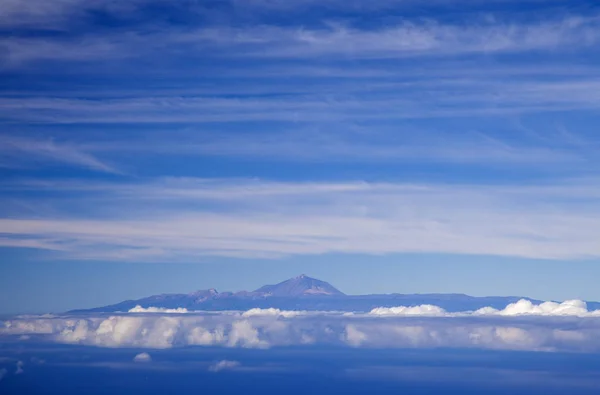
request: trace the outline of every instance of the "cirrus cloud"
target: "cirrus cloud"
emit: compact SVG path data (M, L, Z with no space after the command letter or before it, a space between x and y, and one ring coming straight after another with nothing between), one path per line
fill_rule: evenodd
M600 232L599 204L600 189L595 179L569 180L550 184L510 185L428 184L347 182L276 182L253 180L166 179L148 183L48 183L6 185L5 190L26 192L30 188L52 190L58 197L44 201L53 206L52 216L0 218L0 245L26 247L54 250L63 258L80 259L106 259L131 261L182 260L189 261L204 256L222 256L242 258L277 258L286 256L334 253L386 254L415 252L492 255L553 259L586 259L600 256L600 246L594 236ZM72 198L78 199L85 216L77 216L72 209Z

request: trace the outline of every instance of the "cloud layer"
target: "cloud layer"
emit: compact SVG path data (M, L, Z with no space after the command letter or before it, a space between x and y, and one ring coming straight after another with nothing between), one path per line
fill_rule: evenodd
M505 308L500 310L490 307L484 307L474 311L449 313L439 306L431 305L388 307L380 307L372 309L368 314L374 316L429 316L433 317L486 316L561 316L588 317L600 317L600 310L589 311L585 301L577 300L568 300L560 303L547 301L537 305L526 299L522 299L514 303L509 304Z
M155 13L147 15L149 19L129 26L128 34L117 34L98 25L97 30L78 34L66 34L59 38L50 40L43 33L48 24L54 24L70 33L69 27L83 27L71 21L75 16L85 21L86 12L101 11L126 19L136 13L143 15L143 2L139 2L133 7L111 7L112 2L98 2L104 6L87 8L84 2L68 1L69 7L58 7L49 13L31 12L32 7L6 7L4 18L0 18L0 25L12 24L13 34L0 40L6 49L5 62L10 66L44 60L82 62L99 59L114 60L145 58L156 50L179 57L184 50L189 54L202 52L211 57L262 58L283 58L302 59L314 57L330 57L349 56L356 59L384 59L415 56L442 56L478 53L517 53L527 51L544 51L561 48L585 48L593 46L598 40L598 19L596 15L567 14L547 15L545 19L524 20L517 18L502 20L500 16L491 22L479 13L474 12L469 23L453 23L426 17L409 20L398 17L382 27L375 28L351 25L338 15L337 21L309 18L304 25L295 23L283 25L270 18L250 24L235 20L237 15L229 10L230 18L225 17L225 9L221 9L221 18L226 18L223 24L210 23L208 18L215 17L206 9L191 6L187 1L187 8L163 4L165 16L187 11L195 21L191 26L172 24ZM193 16L195 10L205 11ZM86 20L93 27L93 20Z
M0 247L42 249L53 257L113 261L197 261L205 257L278 258L292 255L426 253L479 254L557 259L600 258L600 248L594 235L600 234L597 117L600 100L600 77L596 60L600 33L600 10L590 1L580 7L567 7L564 2L472 1L458 9L448 0L422 2L387 0L379 2L218 0L208 6L198 1L133 0L129 2L68 0L7 0L0 2L0 77L7 81L0 93L0 168L11 175L0 186Z
M54 194L55 198L43 198L44 203L52 207L51 215L20 216L0 219L0 246L28 247L53 250L63 258L142 261L195 260L200 256L221 256L247 258L277 258L282 256L333 253L383 254L413 252L479 254L557 259L582 259L600 256L600 247L594 235L600 233L600 191L594 179L572 180L554 184L522 185L500 185L339 182L278 182L255 180L210 180L185 178L146 183L40 182L0 185L7 194L26 193L31 189ZM37 199L33 198L29 204L35 207ZM10 210L12 200L5 206Z
M188 346L209 346L261 348L296 345L333 345L370 348L389 347L407 348L416 347L445 347L553 351L572 351L593 352L600 351L600 311L588 312L583 302L573 301L558 303L547 302L539 305L533 305L525 301L519 301L500 311L488 308L474 312L448 313L435 306L380 308L366 314L359 314L284 312L271 310L247 312L168 314L130 314L42 317L30 316L4 321L0 329L0 341L42 341L107 347L164 348ZM151 360L143 354L136 356L136 361ZM21 335L28 335L27 340L18 340ZM218 367L214 370L234 367L230 365Z
M171 309L165 308L151 307L145 308L139 305L135 306L135 307L128 310L129 313L157 313L166 314L170 313L177 314L183 314L188 312L189 311L185 308L179 308Z

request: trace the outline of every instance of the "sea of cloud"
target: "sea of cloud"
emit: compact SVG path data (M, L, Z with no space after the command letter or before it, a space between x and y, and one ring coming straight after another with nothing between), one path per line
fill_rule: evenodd
M188 310L185 308L178 308L172 309L155 307L151 307L145 308L139 305L136 306L128 310L129 313L162 313L164 314L173 313L177 314L188 313Z
M500 310L490 307L484 307L474 311L451 313L447 312L438 306L432 305L422 305L409 307L405 306L393 307L379 307L371 310L369 314L379 316L444 316L448 317L453 316L565 316L588 317L600 317L600 310L589 311L586 302L579 300L568 300L561 303L553 302L544 302L537 305L526 299L522 299L517 302L507 305L504 309Z
M212 346L258 348L285 346L322 345L373 348L407 347L440 348L444 347L544 351L569 351L600 352L600 311L587 311L585 301L547 302L536 305L524 299L499 310L488 307L471 312L451 313L432 305L388 307L376 308L367 313L284 311L276 309L253 309L243 312L196 312L183 309L135 308L126 313L52 316L19 316L0 322L0 341L37 341L105 347L132 347L154 349L189 346Z

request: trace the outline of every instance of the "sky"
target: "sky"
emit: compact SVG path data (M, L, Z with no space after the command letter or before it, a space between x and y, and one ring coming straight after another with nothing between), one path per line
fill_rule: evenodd
M134 0L126 2L107 0L0 0L0 301L0 313L57 311L101 305L163 292L186 292L213 287L222 290L252 289L303 273L328 281L346 293L421 292L458 292L476 295L521 295L544 299L600 299L600 290L592 279L600 277L600 136L595 128L600 117L600 8L594 1L532 0L413 1L269 0Z

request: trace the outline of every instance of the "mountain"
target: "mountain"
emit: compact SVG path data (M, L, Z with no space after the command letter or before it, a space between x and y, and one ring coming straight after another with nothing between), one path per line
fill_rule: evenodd
M226 310L247 310L253 308L276 308L285 310L333 311L367 312L377 307L414 306L426 304L435 305L451 312L474 310L489 306L497 309L501 309L521 299L527 299L538 305L541 301L525 297L512 296L500 297L475 297L463 294L392 294L370 295L346 295L328 283L305 275L301 275L274 285L266 285L254 291L226 292L219 292L215 289L201 290L186 294L161 294L135 300L128 300L116 304L94 308L70 311L74 314L97 312L125 312L139 305L145 308L152 307L173 309L182 308L193 310L221 311ZM588 302L589 309L600 309L600 303Z
M301 275L274 285L266 285L254 291L255 293L262 294L266 296L285 297L293 297L313 295L323 296L332 295L342 296L344 294L328 283L323 281L312 278L303 274Z

